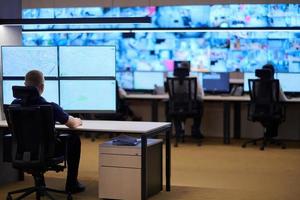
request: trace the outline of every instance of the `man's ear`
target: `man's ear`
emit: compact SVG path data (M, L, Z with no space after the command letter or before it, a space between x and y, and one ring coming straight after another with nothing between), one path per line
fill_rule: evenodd
M40 86L40 93L41 95L44 91L44 84L43 82Z

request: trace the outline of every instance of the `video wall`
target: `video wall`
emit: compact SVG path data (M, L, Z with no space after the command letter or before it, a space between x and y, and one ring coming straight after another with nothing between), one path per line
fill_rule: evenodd
M155 85L162 85L161 80L174 70L174 61L190 60L192 72L227 72L238 71L250 73L267 63L274 63L277 72L284 73L291 73L300 72L300 4L231 4L228 5L167 6L155 7L107 8L83 8L23 9L23 18L41 18L104 17L135 17L150 16L153 22L149 24L113 24L91 25L46 25L24 26L23 39L23 44L40 46L57 45L112 45L116 46L116 62L117 78L121 86L128 89L153 89ZM102 30L121 29L129 30L126 32L53 33L31 32L25 31L43 29L52 30L74 28L98 28ZM138 80L147 80L143 77L151 77L153 81L142 83ZM186 28L186 30L176 32L171 29ZM204 30L197 30L193 28L207 28ZM235 31L230 28L240 28ZM143 31L147 27L150 31ZM275 31L274 28L282 28ZM246 28L255 28L250 30Z
M3 46L1 49L2 55L3 77L3 104L9 104L13 101L12 86L17 85L24 85L24 77L27 72L34 69L41 71L45 77L45 89L42 95L47 101L56 103L62 106L66 111L75 112L115 112L116 107L115 54L115 46L64 46L56 47L52 46L46 47L30 46ZM103 59L108 59L104 63Z

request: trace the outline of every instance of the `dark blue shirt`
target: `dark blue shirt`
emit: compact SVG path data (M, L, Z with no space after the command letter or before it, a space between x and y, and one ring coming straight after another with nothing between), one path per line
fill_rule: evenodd
M47 102L44 98L40 96L41 97L39 97L35 99L31 102L30 101L30 105L51 105L53 109L53 113L55 122L59 122L59 123L63 124L67 123L69 116L58 104L51 102ZM21 104L22 100L20 99L16 99L11 103L14 104Z

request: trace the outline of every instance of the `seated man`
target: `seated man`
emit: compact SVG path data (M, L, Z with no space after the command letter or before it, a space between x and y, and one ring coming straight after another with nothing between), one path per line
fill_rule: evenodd
M276 137L278 134L278 130L279 122L275 121L271 123L269 127L267 127L266 134L271 137ZM267 69L271 71L271 79L274 79L275 69L273 65L271 64L267 64L263 66L262 69ZM287 101L288 99L285 95L282 89L279 84L279 100L282 101Z
M65 187L66 191L73 193L81 192L85 190L85 187L77 181L81 149L81 143L80 138L77 134L73 134L68 138L67 161L67 166L68 168L66 185ZM34 102L28 102L32 105L52 105L53 109L54 120L71 128L75 128L81 125L82 123L81 119L73 117L64 112L62 108L58 105L52 102L47 102L41 95L39 98L34 100ZM44 77L41 71L36 70L32 70L27 73L25 77L25 86L32 86L36 87L40 95L44 92ZM64 153L64 146L63 142L58 139L57 141L56 150L57 154L61 154ZM21 99L15 99L11 104L21 104Z
M200 128L203 112L203 104L202 99L204 95L204 92L202 87L199 82L198 80L197 83L197 92L196 96L197 100L197 108L196 108L199 113L199 114L194 116L193 119L193 123L191 133L192 131L191 135L196 138L204 138L203 134L201 133ZM189 72L189 66L185 63L183 63L181 67L181 68L176 69L175 68L176 72L174 70L174 76L183 76L181 75L187 72L185 72L186 70L184 69L188 69L188 74ZM176 131L176 132L181 130L181 124L180 120L176 119L174 120L174 124ZM176 91L176 88L179 89L178 87L174 87Z

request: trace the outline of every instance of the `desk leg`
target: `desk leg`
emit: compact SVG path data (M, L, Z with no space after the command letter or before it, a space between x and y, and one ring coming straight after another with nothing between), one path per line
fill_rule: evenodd
M223 128L224 140L224 144L229 144L230 142L230 102L224 102L223 119Z
M147 139L146 135L142 134L141 141L141 153L142 161L141 178L141 200L146 200L148 195L147 190Z
M239 102L235 102L234 105L234 138L236 139L240 139L241 131L241 103Z
M166 191L171 191L171 186L170 182L171 174L171 141L170 143L171 136L171 130L169 129L166 133Z
M156 100L152 100L152 106L151 110L152 108L151 114L152 112L151 116L152 114L151 118L153 122L157 122L158 120L158 101Z

